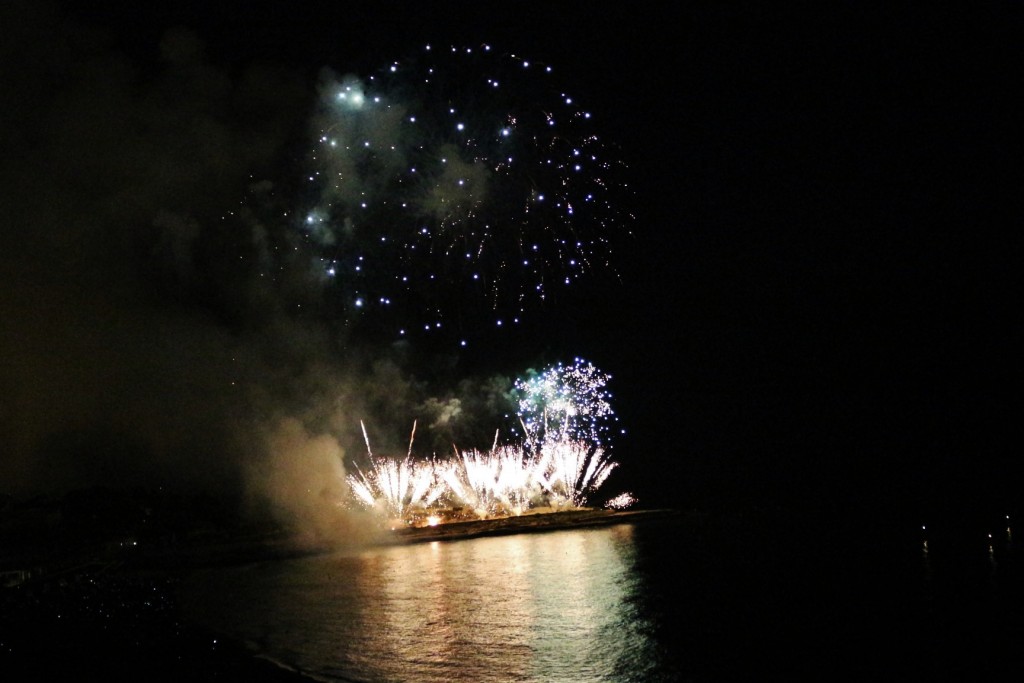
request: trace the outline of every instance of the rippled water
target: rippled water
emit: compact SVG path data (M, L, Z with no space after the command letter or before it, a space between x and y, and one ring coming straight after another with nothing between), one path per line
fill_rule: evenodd
M273 659L328 681L521 681L586 683L591 681L916 680L990 678L1013 661L1024 632L1024 583L1009 528L990 537L935 536L928 545L915 534L874 533L868 526L855 534L802 525L800 519L772 521L744 517L709 525L689 516L606 527L418 544L220 569L197 575L185 588L183 603L191 617L216 631L240 638Z
M653 608L659 578L639 567L655 558L639 556L652 551L638 525L619 526L418 544L252 565L206 573L187 589L187 608L196 621L251 643L266 655L310 674L333 680L388 681L653 681L678 679L667 625Z

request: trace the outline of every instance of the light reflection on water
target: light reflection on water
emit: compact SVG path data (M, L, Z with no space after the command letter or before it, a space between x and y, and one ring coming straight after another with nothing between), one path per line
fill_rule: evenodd
M649 623L637 606L644 602L642 574L633 570L637 552L633 525L439 542L376 549L353 555L320 556L209 572L186 592L186 608L201 624L251 642L268 655L319 677L373 681L645 681L668 677Z

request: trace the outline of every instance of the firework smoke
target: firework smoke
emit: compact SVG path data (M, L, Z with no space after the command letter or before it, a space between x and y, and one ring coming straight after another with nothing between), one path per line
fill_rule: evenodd
M550 98L547 72L518 65L526 82L510 73L499 99L467 99L465 129L451 128L437 102L482 84L453 77L439 90L415 77L432 57L427 55L358 81L330 80L334 102L314 122L320 138L311 178L297 191L281 161L309 128L306 96L313 84L288 69L212 63L197 35L180 28L164 34L152 63L138 64L101 33L83 28L47 3L13 2L0 9L6 32L0 76L8 94L0 115L0 178L3 225L0 231L0 371L1 493L30 495L93 487L163 487L212 493L321 536L346 524L334 516L360 473L367 497L387 500L387 515L406 514L442 499L410 454L393 472L383 460L356 463L361 439L353 415L367 415L384 431L383 452L405 452L393 419L421 418L422 444L475 443L509 386L502 380L426 388L407 367L402 345L365 347L351 335L351 317L386 309L393 288L397 308L425 324L449 323L443 302L476 302L489 313L470 325L496 324L493 310L516 315L551 296L554 285L607 267L607 236L622 219L612 200L616 164L574 102ZM359 83L366 98L380 93L393 99L356 111L337 107L338 90ZM514 485L503 479L494 504L524 510ZM420 165L425 181L405 183L412 162ZM481 68L489 60L472 55L460 74ZM329 145L371 141L370 153ZM486 135L483 126L504 122L510 134ZM554 112L555 127L534 116L540 107ZM514 151L512 166L496 154L507 143ZM373 142L396 141L395 153ZM581 170L567 165L579 150ZM426 117L410 129L407 115Z

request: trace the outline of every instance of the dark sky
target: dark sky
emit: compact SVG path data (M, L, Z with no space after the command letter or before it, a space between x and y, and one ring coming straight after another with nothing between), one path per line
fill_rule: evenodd
M242 449L232 425L302 413L308 425L327 419L314 404L331 376L351 378L356 361L325 332L276 315L271 294L217 287L218 304L206 305L193 288L178 293L182 267L211 290L213 262L174 251L235 204L250 174L271 174L304 129L320 68L360 72L417 50L422 44L493 44L554 64L592 105L608 138L618 142L635 196L634 239L618 253L622 285L597 284L568 309L546 312L545 324L454 361L450 373L510 372L515 365L584 356L612 375L616 407L627 434L616 446L619 482L650 502L684 506L807 504L825 510L897 508L911 516L930 509L1002 509L1012 504L1019 481L1020 324L1017 301L1020 135L1019 13L1002 4L943 11L802 3L779 9L756 3L621 4L598 10L594 3L336 3L313 10L302 3L233 2L97 9L86 3L8 7L1 70L5 93L0 169L3 342L4 427L12 443L8 482L39 481L39 471L108 469L116 482L126 468L146 473L205 470L209 453ZM355 381L342 395L367 400L380 377ZM233 379L250 387L243 411L221 385ZM81 452L127 450L81 466Z

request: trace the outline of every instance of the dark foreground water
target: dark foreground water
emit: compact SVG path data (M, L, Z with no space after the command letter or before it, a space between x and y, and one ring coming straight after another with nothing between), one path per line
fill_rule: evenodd
M830 680L983 680L1021 670L1019 651L1024 620L1011 534L983 540L933 538L929 548L911 533L854 539L776 525L769 530L758 520L735 520L722 527L688 517L605 527L408 545L210 570L192 577L182 589L182 605L191 620L243 641L267 657L320 679L368 681L628 681L787 680L797 675Z

